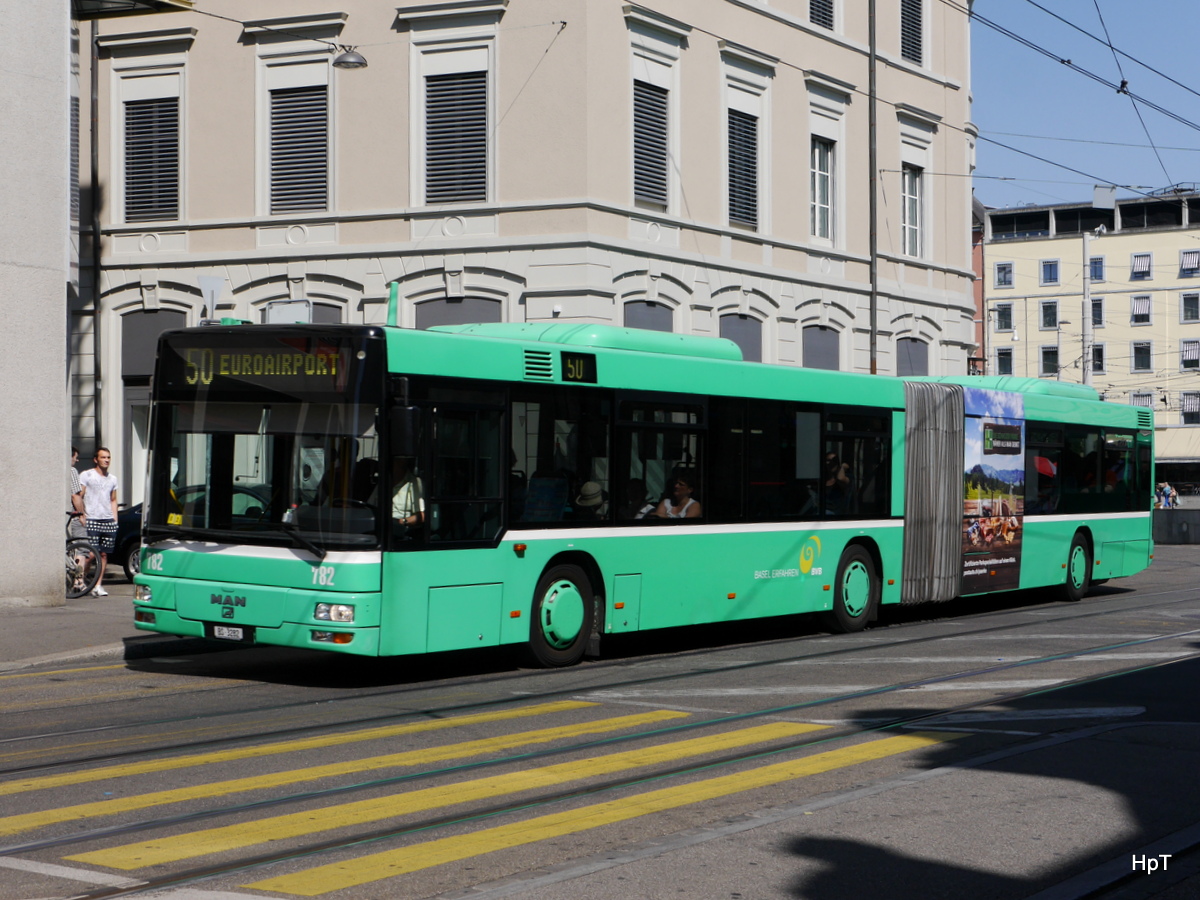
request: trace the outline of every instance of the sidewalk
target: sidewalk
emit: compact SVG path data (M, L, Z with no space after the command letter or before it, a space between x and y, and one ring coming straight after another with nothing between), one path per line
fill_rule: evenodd
M116 574L109 572L104 586L110 596L68 599L65 606L46 608L6 607L3 612L4 626L0 631L0 673L37 665L96 660L120 660L141 658L178 651L183 642L180 638L140 631L134 627L132 602L133 586L117 568Z

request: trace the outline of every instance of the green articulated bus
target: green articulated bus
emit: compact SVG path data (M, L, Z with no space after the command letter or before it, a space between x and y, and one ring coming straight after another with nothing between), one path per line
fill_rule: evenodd
M831 631L861 630L885 604L927 603L995 591L1058 585L1074 600L1099 581L1140 572L1151 560L1152 411L1100 401L1091 387L1012 377L896 378L743 362L736 344L720 339L573 323L460 325L419 332L387 326L221 324L168 332L160 339L135 622L140 629L229 641L391 657L496 645L523 645L541 665L569 665L598 650L604 635L787 614L818 613Z

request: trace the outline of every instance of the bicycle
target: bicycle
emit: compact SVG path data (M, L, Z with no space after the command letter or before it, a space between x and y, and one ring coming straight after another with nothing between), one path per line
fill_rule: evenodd
M66 597L72 599L86 595L94 589L100 577L100 555L88 538L71 535L71 523L73 519L80 516L78 512L71 511L66 513L68 517L66 528L67 536L65 558L66 568L65 575Z

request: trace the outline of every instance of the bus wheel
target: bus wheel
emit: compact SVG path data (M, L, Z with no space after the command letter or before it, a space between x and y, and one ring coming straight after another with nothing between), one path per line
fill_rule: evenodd
M1064 588L1065 597L1068 601L1075 602L1081 600L1087 593L1091 585L1090 577L1092 562L1086 539L1078 532L1073 538L1068 555Z
M586 650L593 626L594 606L593 591L587 576L580 567L563 563L544 572L535 589L529 646L529 652L536 664L545 667L558 667L574 665L581 660Z
M845 549L838 564L832 609L822 614L823 623L828 630L837 633L848 633L861 631L868 623L879 599L881 590L880 581L872 559L865 549L858 545L852 545Z

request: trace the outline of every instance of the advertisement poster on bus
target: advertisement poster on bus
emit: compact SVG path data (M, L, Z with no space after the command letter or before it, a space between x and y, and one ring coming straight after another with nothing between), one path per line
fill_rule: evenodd
M966 594L1015 589L1019 587L1024 508L1024 413L1022 395L1012 393L965 388L966 417L962 546L964 566L962 592Z

